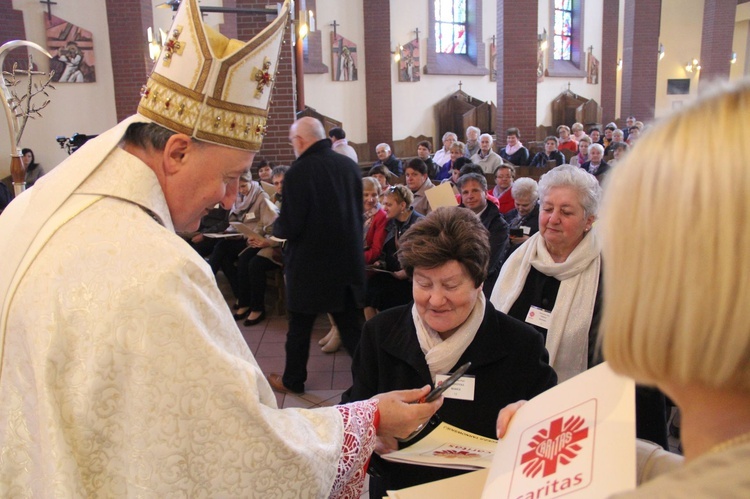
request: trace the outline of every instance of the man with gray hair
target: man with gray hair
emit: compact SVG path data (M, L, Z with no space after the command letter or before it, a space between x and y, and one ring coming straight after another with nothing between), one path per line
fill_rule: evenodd
M378 158L378 161L374 163L373 167L378 166L386 166L394 175L399 176L403 174L403 170L402 161L395 157L391 150L391 147L386 143L381 143L376 146L376 154Z
M286 342L286 361L283 376L271 373L267 378L274 391L290 393L302 393L307 376L306 367L309 355L311 334L316 315L330 312L338 328L344 346L352 356L358 344L362 324L359 309L363 307L365 283L363 241L363 209L361 175L358 165L349 158L334 152L320 120L305 116L292 124L289 135L296 157L285 177L283 191L284 202L273 229L274 236L286 240L284 258L289 326Z
M478 140L482 130L475 126L470 126L466 129L465 136L466 141L465 144L465 156L470 159L474 154L479 153L480 145Z
M501 157L492 149L493 139L490 134L484 133L479 138L479 143L480 147L478 152L471 157L471 161L482 168L483 172L492 174L503 162Z

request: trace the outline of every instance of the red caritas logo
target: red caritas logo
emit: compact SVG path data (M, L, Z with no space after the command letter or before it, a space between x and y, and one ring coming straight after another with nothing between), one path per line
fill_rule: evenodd
M577 443L588 437L589 429L585 424L585 419L577 415L571 415L563 422L563 416L550 422L549 429L540 429L528 444L531 449L523 454L520 463L524 465L523 474L530 478L536 477L541 470L543 478L556 473L558 464L567 465L577 456L582 447Z

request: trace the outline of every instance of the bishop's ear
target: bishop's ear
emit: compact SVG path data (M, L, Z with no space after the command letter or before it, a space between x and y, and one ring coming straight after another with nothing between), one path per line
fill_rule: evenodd
M171 136L166 143L163 153L163 157L165 172L169 174L173 174L179 171L185 164L187 159L195 146L191 139L188 135L178 133Z

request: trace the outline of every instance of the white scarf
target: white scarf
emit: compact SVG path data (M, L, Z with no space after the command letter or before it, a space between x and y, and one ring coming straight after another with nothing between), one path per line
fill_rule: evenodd
M484 293L479 291L477 302L466 320L449 338L443 340L440 335L426 324L419 315L415 303L412 308L412 315L420 347L425 356L430 372L433 383L435 383L436 375L447 373L454 366L473 340L483 320L486 305Z
M509 156L513 154L520 149L523 145L519 139L514 147L508 144L505 148L506 154L510 155Z
M503 266L492 294L490 300L497 310L507 313L516 301L524 287L531 266L544 274L553 277L561 281L554 308L551 315L546 341L546 347L550 356L550 363L557 373L560 383L586 370L588 359L588 337L599 280L601 261L601 250L596 231L592 230L583 239L563 263L555 263L549 253L540 232L535 234L512 254Z

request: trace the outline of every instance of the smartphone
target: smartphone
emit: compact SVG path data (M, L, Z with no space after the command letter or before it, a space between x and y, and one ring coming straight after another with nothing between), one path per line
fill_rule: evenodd
M456 382L460 377L464 375L471 365L471 362L467 362L458 369L448 378L435 388L424 398L424 402L428 403L434 401Z

